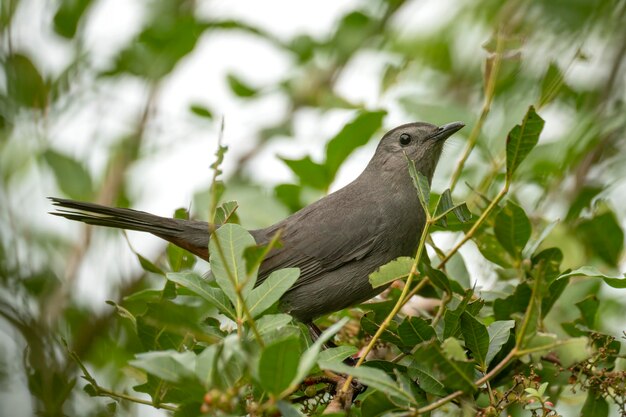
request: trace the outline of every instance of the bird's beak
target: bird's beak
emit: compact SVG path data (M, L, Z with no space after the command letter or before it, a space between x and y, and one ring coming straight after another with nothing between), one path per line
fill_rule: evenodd
M454 123L449 123L438 128L437 132L434 132L430 139L438 141L442 141L445 140L465 126L465 124L461 122L452 122Z

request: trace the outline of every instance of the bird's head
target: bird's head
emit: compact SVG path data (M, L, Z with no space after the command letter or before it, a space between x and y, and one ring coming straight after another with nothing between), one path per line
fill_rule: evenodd
M455 122L440 126L422 122L417 122L399 126L386 133L380 141L374 156L367 168L387 172L392 171L406 174L407 157L414 161L417 169L431 181L436 166L442 151L443 145L446 139L465 126L463 122Z

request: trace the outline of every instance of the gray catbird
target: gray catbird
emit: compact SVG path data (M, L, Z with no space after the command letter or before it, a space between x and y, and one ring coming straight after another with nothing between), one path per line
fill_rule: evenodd
M282 246L271 251L264 260L259 270L257 286L274 270L297 266L300 270L299 280L281 297L280 308L305 323L311 323L314 318L367 300L378 294L383 288L372 289L367 277L380 266L400 256L414 256L424 224L425 217L407 168L407 156L415 162L416 167L430 182L446 139L463 127L464 123L456 122L439 127L426 123L411 123L400 126L386 133L380 142L374 155L363 172L350 184L304 208L272 226L250 232L258 244L266 244L280 229ZM65 208L53 214L90 224L149 232L189 251L204 259L208 259L208 243L213 226L201 221L171 219L129 209L115 208L52 197L53 204Z

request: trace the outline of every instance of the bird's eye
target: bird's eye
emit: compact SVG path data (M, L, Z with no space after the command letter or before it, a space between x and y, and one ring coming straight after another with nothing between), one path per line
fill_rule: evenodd
M399 141L402 146L406 146L406 145L410 144L411 140L411 136L409 134L405 133L404 133L400 135L400 137Z

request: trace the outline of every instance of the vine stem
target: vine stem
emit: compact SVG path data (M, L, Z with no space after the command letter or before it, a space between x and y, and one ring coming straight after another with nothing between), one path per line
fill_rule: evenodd
M374 346L393 319L405 303L405 300L410 293L409 289L413 280L418 274L418 264L424 249L426 240L432 223L432 219L428 211L424 210L427 218L422 232L414 260L411 269L404 287L400 296L394 307L381 324L377 331L370 341L365 350L354 367L358 367L362 365L368 355L372 350ZM341 392L347 392L353 379L352 375L349 375L342 387Z
M224 262L224 267L230 280L234 287L238 302L238 307L242 309L237 308L237 327L239 338L242 334L242 328L241 311L248 321L251 329L252 330L259 345L262 349L264 347L264 343L256 324L244 300L242 292L243 285L236 280L226 261L226 257L218 237L216 233L212 233L212 240L214 239L219 255Z
M501 62L503 43L499 32L496 36L496 48L491 69L489 70L485 87L485 95L481 112L479 117L470 134L465 148L461 157L458 162L452 177L449 189L453 191L460 177L460 175L469 156L476 144L483 125L489 113L495 94L495 86Z
M497 205L508 192L509 188L509 182L508 179L504 186L496 196L491 202L471 228L465 235L450 251L441 261L437 268L439 269L443 268L453 255L470 239L471 239L478 229Z

